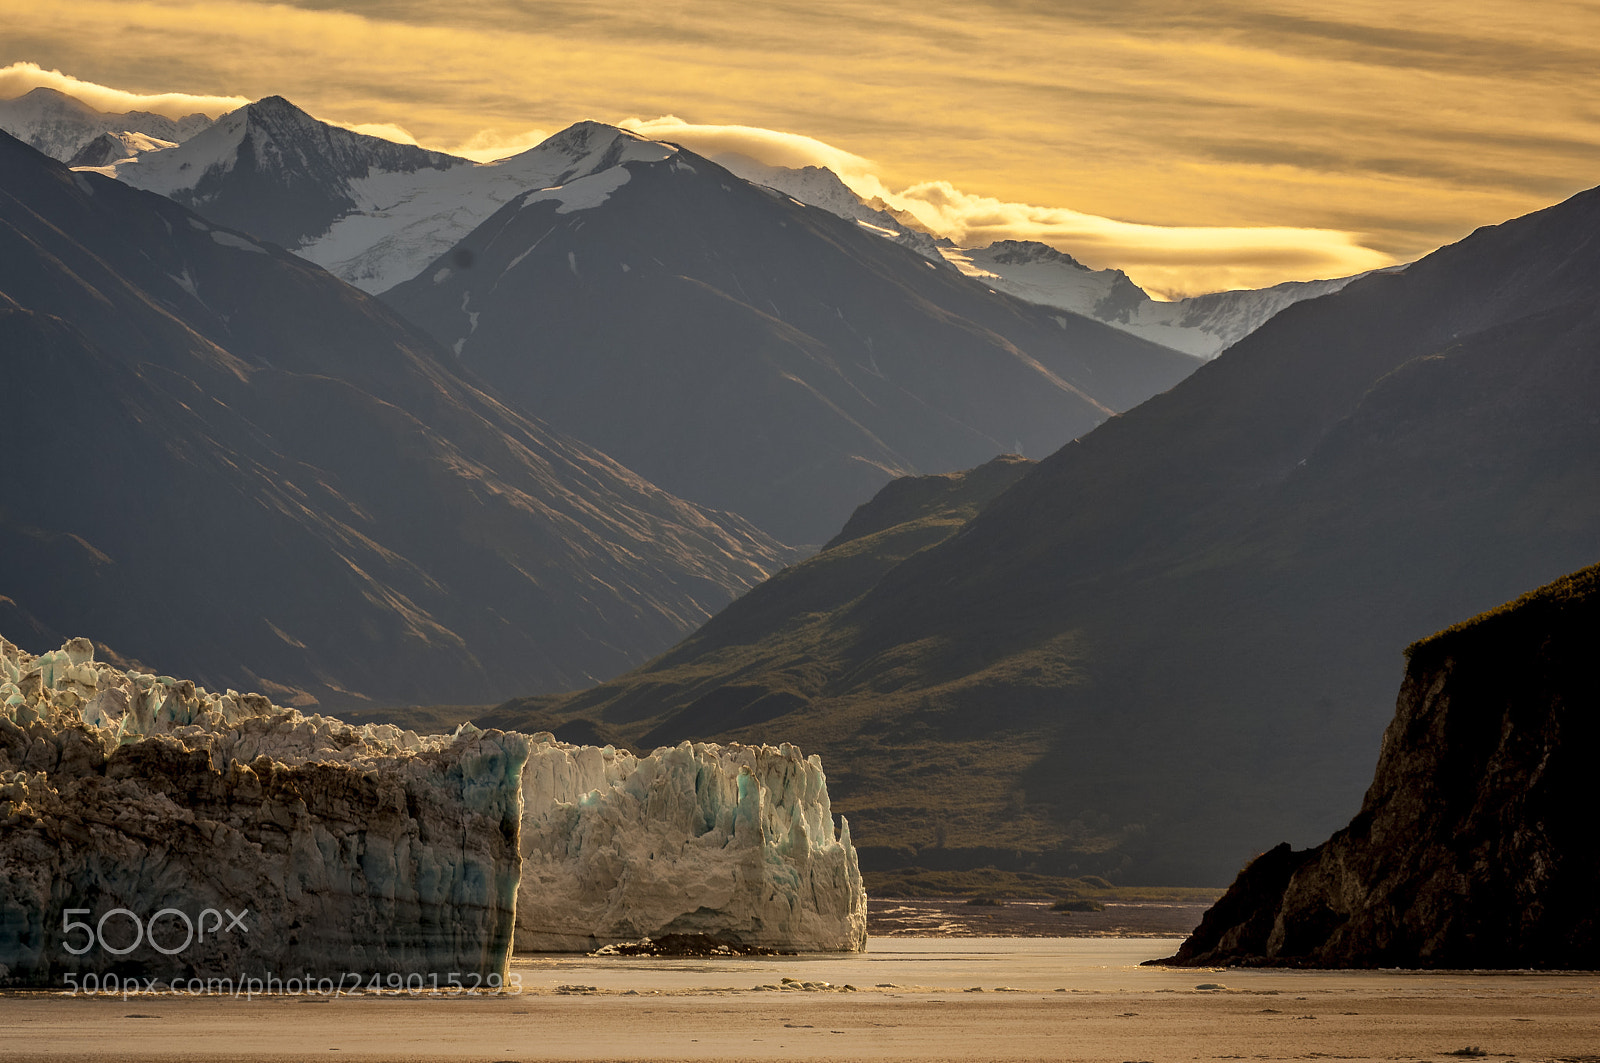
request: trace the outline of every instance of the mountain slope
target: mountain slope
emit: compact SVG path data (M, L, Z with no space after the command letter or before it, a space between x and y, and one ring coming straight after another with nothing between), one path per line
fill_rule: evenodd
M512 200L418 276L384 294L385 301L454 350L462 363L516 404L593 443L684 498L739 512L787 542L822 542L874 491L896 475L967 468L1006 451L1042 454L1188 374L1195 361L1079 317L1053 313L1000 296L873 233L769 189L755 187L691 152L593 126L624 159L616 165Z
M1118 269L1092 270L1061 251L1037 241L1001 240L984 247L960 248L948 239L936 239L920 228L914 218L894 211L880 200L866 202L829 169L813 166L795 168L767 165L746 156L731 153L715 159L745 180L771 187L807 204L819 207L913 249L936 263L949 265L989 287L1029 302L1085 316L1170 348L1209 360L1290 304L1339 290L1354 277L1279 284L1265 289L1218 292L1169 302L1155 301Z
M0 341L10 402L0 432L8 472L0 498L0 592L38 629L89 631L124 653L161 661L216 688L292 688L327 703L480 700L531 687L555 690L603 677L670 643L789 555L740 519L687 506L602 455L510 410L454 372L434 344L378 303L299 259L207 222L169 201L93 174L75 173L0 135Z
M175 120L161 115L139 111L114 113L99 111L77 99L53 89L39 87L19 97L0 101L0 129L59 161L68 161L102 134L121 134L130 132L169 142L183 142L211 125L212 119L198 112Z
M626 740L785 734L826 756L868 862L984 863L1108 874L1144 881L1224 882L1265 837L1315 841L1348 818L1369 775L1401 662L1394 648L1600 555L1600 191L1484 231L1396 273L1371 275L1330 296L1292 306L1177 386L1053 454L946 541L905 558L855 601L786 619L805 639L757 633L740 647L695 655L693 645L578 698L505 710L563 722L578 713ZM759 724L726 728L694 707L715 686L739 686L747 702L783 690L791 707Z

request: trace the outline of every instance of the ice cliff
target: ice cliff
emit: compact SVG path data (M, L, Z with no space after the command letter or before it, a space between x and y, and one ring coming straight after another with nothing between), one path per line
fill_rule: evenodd
M191 682L119 670L95 662L86 639L34 658L0 639L0 984L60 985L73 973L172 979L330 977L456 972L481 979L504 976L510 950L519 867L516 843L521 806L520 772L530 748L525 736L473 731L423 738L389 727L356 727L275 707L260 696L208 693Z
M1168 964L1333 967L1600 968L1600 853L1595 844L1596 793L1592 767L1600 753L1600 679L1593 661L1600 638L1600 565L1541 588L1507 605L1411 646L1407 671L1374 777L1358 816L1321 846L1298 852L1283 844L1249 864Z
M851 951L865 948L865 893L846 821L836 836L822 764L787 744L775 748L682 743L640 758L612 748L572 747L540 734L523 774L522 885L518 894L516 941L518 949L557 951L585 949L646 936L699 933L742 944L811 951Z
M836 835L820 763L791 748L683 745L646 756L464 726L451 736L422 736L387 725L357 726L276 706L257 694L210 693L188 681L116 669L94 660L92 643L80 638L37 658L0 639L0 985L61 985L65 976L96 973L161 979L299 977L342 979L460 975L470 986L504 978L511 949L576 949L668 933L700 933L735 942L800 950L861 949L865 942L865 897L846 823Z

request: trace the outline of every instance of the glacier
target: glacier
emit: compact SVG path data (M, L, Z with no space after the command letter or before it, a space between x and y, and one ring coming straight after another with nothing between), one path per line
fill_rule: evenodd
M583 950L674 933L799 952L865 948L865 895L847 821L835 829L822 766L793 748L685 743L645 755L463 725L451 735L422 735L385 724L353 725L275 705L259 694L212 693L190 681L116 668L94 659L94 645L81 637L37 657L0 638L0 985L62 986L64 978L111 974L177 984L185 980L299 978L386 985L504 984L512 950Z
M641 758L611 747L573 747L540 733L523 772L522 883L517 899L516 946L531 951L587 950L622 941L673 934L700 934L743 945L802 951L860 951L866 946L865 894L847 820L835 834L824 772L817 756L805 757L792 745L754 747L685 742Z

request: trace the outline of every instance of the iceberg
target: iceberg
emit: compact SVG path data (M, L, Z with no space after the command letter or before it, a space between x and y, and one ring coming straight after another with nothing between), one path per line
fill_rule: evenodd
M821 763L792 747L684 744L643 755L464 725L451 735L422 735L390 725L353 725L275 705L262 695L208 692L191 681L110 667L83 638L36 657L0 638L0 985L59 986L84 977L283 988L407 989L505 986L511 952L586 950L645 937L684 933L792 952L865 948L865 893L846 821L835 830Z

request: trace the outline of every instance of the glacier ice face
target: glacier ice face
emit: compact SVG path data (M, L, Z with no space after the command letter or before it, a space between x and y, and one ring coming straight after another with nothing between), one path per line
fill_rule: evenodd
M67 975L186 979L347 978L412 974L503 979L509 959L519 866L516 842L521 809L520 774L531 745L523 736L463 729L455 735L423 738L392 728L359 728L278 708L257 695L210 694L190 683L97 665L85 639L34 659L0 640L0 917L0 983L62 986Z
M402 976L504 978L511 949L574 950L671 933L698 933L739 943L800 951L862 949L865 945L865 895L847 822L836 833L821 765L792 747L685 744L644 755L464 726L452 735L420 735L389 725L353 725L276 706L260 694L210 693L192 682L109 667L83 638L35 658L0 638L0 984L61 985L66 974L109 973L150 978ZM221 912L243 912L247 930L220 932ZM107 953L135 940L134 919L151 932L127 954ZM88 933L116 908L103 940ZM185 943L185 925L202 932Z
M743 944L803 951L851 951L865 948L865 894L847 822L835 833L822 764L789 745L755 747L684 742L640 758L612 748L572 747L540 733L524 770L523 878L518 897L516 941L518 949L564 951L672 933L699 933Z

